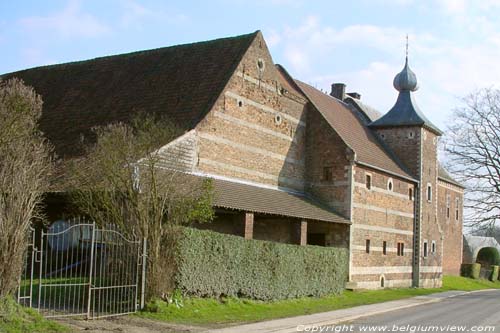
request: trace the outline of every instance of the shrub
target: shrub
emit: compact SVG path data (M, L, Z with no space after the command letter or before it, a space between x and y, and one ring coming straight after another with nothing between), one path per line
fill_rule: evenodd
M246 240L240 237L218 233L210 231L185 228L177 246L177 273L175 279L177 287L185 294L210 297L233 296L264 300L274 300L310 296L319 296L342 292L347 279L348 261L348 249L342 248L307 246L302 246L255 240Z
M461 276L477 279L479 278L481 268L481 264L477 263L472 263L474 264L462 264L461 267Z
M499 272L500 266L496 265L493 265L492 267L491 265L492 271L490 278L489 277L490 281L495 281L499 279Z

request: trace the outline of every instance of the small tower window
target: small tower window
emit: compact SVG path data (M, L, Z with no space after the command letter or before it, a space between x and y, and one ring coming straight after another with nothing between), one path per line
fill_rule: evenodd
M430 202L432 201L432 188L431 184L428 184L427 187L427 201Z
M366 239L366 253L369 254L370 252L370 239Z
M276 114L274 120L276 125L281 125L282 123L282 116L280 114Z
M240 106L240 108L244 106L244 104L242 100L238 100L237 102L239 108Z
M383 244L382 249L383 255L386 255L387 253L387 242L385 241L383 241Z
M449 219L450 217L450 204L451 198L450 194L447 194L446 197L446 218Z
M367 174L365 176L365 184L367 189L370 190L372 185L372 179L371 175Z
M323 180L329 182L333 180L333 167L329 166L323 168Z
M413 200L413 189L414 188L410 187L408 189L408 198L409 200Z
M409 139L413 139L414 137L414 132L413 131L409 131L408 133L408 137Z
M459 197L456 197L455 202L455 220L458 221L459 219L459 207L460 201Z
M434 254L436 253L436 242L434 241L432 241L431 246L431 253Z
M398 242L397 245L397 256L404 256L404 243L402 242Z
M389 178L388 182L387 183L387 188L389 191L393 191L393 182L392 178Z
M423 256L424 258L428 256L428 242L426 241L424 241L423 246Z

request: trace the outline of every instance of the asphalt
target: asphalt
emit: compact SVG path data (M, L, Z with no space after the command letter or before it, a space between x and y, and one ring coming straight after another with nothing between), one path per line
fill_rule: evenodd
M428 332L432 331L449 332L455 331L472 332L500 332L500 290L477 292L464 294L449 298L445 298L440 302L433 303L400 310L393 311L374 316L364 317L350 322L342 328L337 326L336 330L332 325L329 331L325 329L329 326L324 326L323 332L339 331L343 329L348 329L352 332L366 332L371 326L373 332L377 331L394 332Z
M454 291L421 296L401 300L375 304L309 315L274 320L219 329L206 332L213 333L251 333L255 332L270 333L307 332L383 332L443 332L471 331L475 329L480 332L500 332L500 290L487 290L489 291L471 292ZM458 327L465 324L465 328Z

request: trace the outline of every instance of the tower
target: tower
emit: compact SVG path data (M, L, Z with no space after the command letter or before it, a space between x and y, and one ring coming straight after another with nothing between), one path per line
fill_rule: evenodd
M386 114L369 125L394 153L418 182L414 196L415 206L415 211L413 245L413 286L436 287L441 285L441 274L439 269L442 265L443 231L439 224L437 206L437 179L438 175L437 142L442 133L437 127L428 120L416 104L413 94L418 88L416 75L410 68L408 64L408 54L406 54L405 65L401 72L396 75L393 82L394 87L399 93L396 103Z

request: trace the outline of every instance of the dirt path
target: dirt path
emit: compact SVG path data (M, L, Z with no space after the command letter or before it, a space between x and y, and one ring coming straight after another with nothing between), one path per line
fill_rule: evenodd
M133 316L121 316L107 319L93 320L74 319L70 318L60 319L57 321L69 327L73 333L74 332L84 331L93 333L96 332L112 332L135 333L151 333L155 332L178 333L197 333L206 330L206 328L173 324L164 322L141 318Z

